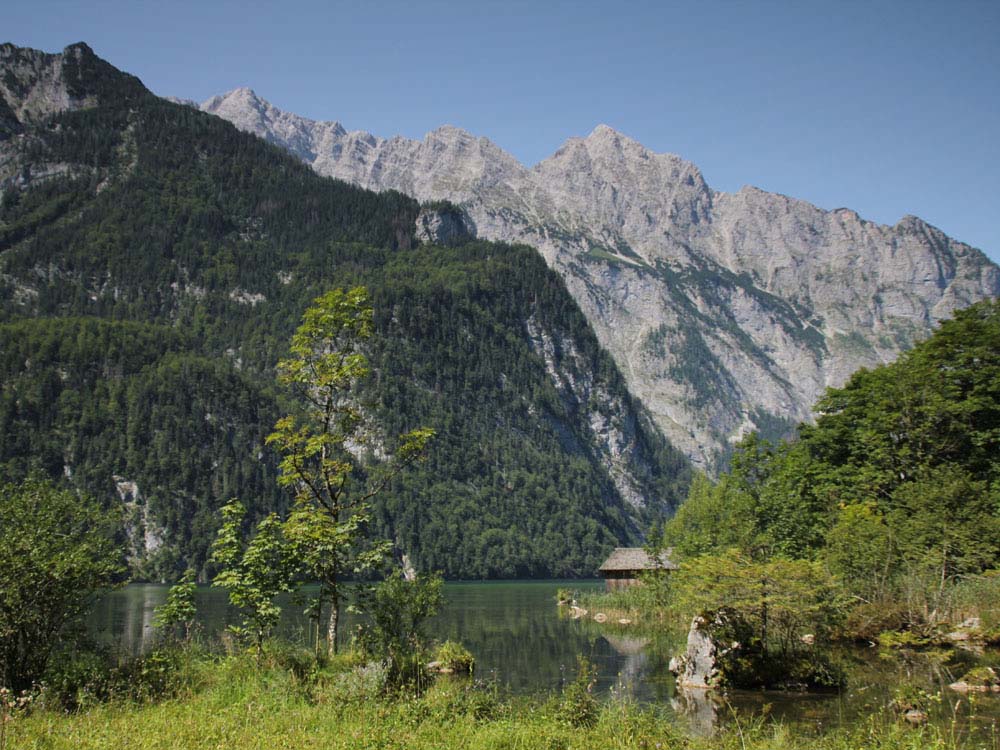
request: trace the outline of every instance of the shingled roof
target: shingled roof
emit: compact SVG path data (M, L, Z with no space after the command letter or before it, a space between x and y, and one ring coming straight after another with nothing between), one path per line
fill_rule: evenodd
M655 569L676 570L679 566L672 561L672 547L658 554L658 560L654 560L643 548L616 548L601 566L598 572L629 571L650 570Z

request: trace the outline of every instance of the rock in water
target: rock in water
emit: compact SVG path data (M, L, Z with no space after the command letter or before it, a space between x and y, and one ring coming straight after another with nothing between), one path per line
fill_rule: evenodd
M715 641L709 631L709 623L703 616L695 616L689 630L686 651L683 657L671 659L670 670L677 675L677 686L684 688L709 689L717 686L721 676L717 660L719 650Z

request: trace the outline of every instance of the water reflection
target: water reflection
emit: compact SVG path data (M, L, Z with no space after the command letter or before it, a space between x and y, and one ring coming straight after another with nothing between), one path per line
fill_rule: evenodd
M527 582L447 583L444 590L447 604L428 627L436 640L460 640L476 657L477 678L492 681L516 694L556 691L575 676L577 655L585 655L598 670L597 693L617 699L630 699L667 708L685 717L694 732L707 733L741 715L766 713L801 730L821 732L830 727L859 720L884 709L900 685L918 685L931 694L939 693L944 697L932 710L932 719L943 726L957 726L964 732L988 736L1000 718L1000 696L988 695L968 700L946 688L974 665L1000 666L1000 656L995 651L980 655L962 652L923 653L882 659L876 649L847 648L838 656L848 672L849 688L842 692L800 694L769 691L735 691L723 696L707 693L678 693L667 667L670 655L680 650L685 635L664 633L641 639L628 627L560 616L555 601L556 590L566 582ZM158 635L152 624L155 608L166 600L167 586L134 585L101 598L88 622L93 635L121 653L137 654L149 649ZM202 635L211 642L239 618L222 590L200 587L195 595ZM279 633L284 638L311 645L310 626L301 606L285 598ZM347 614L342 632L346 641L358 624L357 615ZM601 583L571 583L576 589L597 588Z
M450 639L462 642L476 657L478 678L492 680L516 693L557 690L575 675L577 654L585 655L599 666L603 689L612 685L620 672L631 675L630 679L640 679L635 661L639 654L627 655L615 650L597 631L557 617L555 592L565 581L526 582L447 583L444 588L446 604L427 628L439 642ZM132 585L102 597L87 623L94 637L123 654L136 655L150 648L158 635L152 624L154 609L165 601L168 587L157 585ZM238 613L229 605L225 590L199 586L196 595L199 630L208 641L218 639L228 625L238 622ZM285 597L278 598L283 610L278 632L281 637L310 646L315 642L303 605ZM360 622L356 614L344 613L340 634L346 644ZM600 582L574 582L573 586L580 590L597 588Z

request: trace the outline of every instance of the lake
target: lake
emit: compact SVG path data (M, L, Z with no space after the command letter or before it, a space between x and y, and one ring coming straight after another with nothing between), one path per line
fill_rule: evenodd
M986 695L967 700L946 687L974 665L1000 666L1000 656L995 652L979 655L956 650L947 660L940 652L886 658L870 648L844 648L838 656L848 669L849 688L841 692L803 694L771 691L738 691L728 694L724 703L709 701L704 694L679 694L667 669L668 658L681 647L683 636L667 635L652 642L618 626L602 626L592 620L574 620L560 615L556 602L556 589L596 590L604 585L599 581L507 581L499 582L451 582L444 584L445 606L426 630L439 641L450 639L463 643L476 657L476 677L516 694L552 693L574 678L578 654L586 656L598 669L597 691L604 697L629 697L679 714L696 732L705 732L733 715L733 710L769 714L810 731L855 721L886 706L899 685L915 685L944 697L931 711L935 720L984 737L1000 735L1000 695ZM87 623L94 638L126 654L138 654L154 645L158 634L152 625L154 609L165 601L168 586L134 584L101 597ZM222 589L199 587L197 594L200 627L209 640L216 638L238 618ZM301 607L284 599L280 636L302 643L310 643L309 626ZM346 613L341 631L346 643L358 622L358 616Z

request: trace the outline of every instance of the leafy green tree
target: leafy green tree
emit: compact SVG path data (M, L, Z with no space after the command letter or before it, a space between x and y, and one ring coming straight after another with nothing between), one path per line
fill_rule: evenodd
M664 526L662 534L663 546L673 549L677 556L683 558L694 557L730 547L747 548L753 536L754 520L751 513L751 503L737 482L727 474L721 477L718 483L713 483L703 474L698 473L693 479L687 499L680 507L677 512Z
M735 547L758 560L766 560L776 555L788 557L809 557L822 546L829 515L825 500L817 496L813 482L810 458L804 447L796 443L773 445L752 434L738 445L732 460L732 470L713 485L706 477L697 477L692 483L687 500L664 528L664 546L672 547L682 556L692 556Z
M686 560L672 582L675 609L689 617L700 616L720 629L712 634L719 642L736 644L722 662L725 678L736 686L775 685L791 679L822 684L839 678L832 674L822 652L822 645L843 617L844 599L839 585L820 562L779 558L759 562L735 550ZM811 636L809 645L802 641L805 636Z
M822 560L846 587L855 604L849 619L860 635L884 627L935 627L950 616L950 598L960 581L997 565L1000 554L1000 301L987 301L958 312L931 337L891 364L855 373L843 388L830 389L817 404L817 424L800 426L798 440L773 446L751 435L734 453L731 471L713 485L699 478L692 486L688 502L665 527L665 541L683 553L720 555L730 547L764 565L783 557ZM733 589L753 592L752 581Z
M893 540L892 530L874 502L865 502L841 505L834 516L834 522L827 534L823 557L833 573L848 584L852 595L862 602L868 604L878 602L888 595L892 576L897 566L897 550Z
M189 568L178 582L169 589L166 602L155 610L154 625L168 633L172 633L179 627L183 629L185 643L190 641L196 615L195 594L196 590L195 571Z
M283 535L281 520L273 513L261 520L249 541L245 541L242 527L246 512L242 504L234 498L222 510L223 521L212 549L212 560L221 567L214 580L215 584L228 590L231 603L242 611L243 617L242 625L230 627L239 638L249 640L254 644L258 658L262 655L264 640L279 620L281 611L274 598L280 593L293 591L296 568L296 561Z
M114 585L123 571L122 562L111 535L118 524L90 498L60 489L36 477L30 477L19 484L0 484L0 685L17 692L28 688L43 675L54 647L68 628L79 621L97 591Z
M927 469L912 481L900 485L893 494L889 517L902 566L902 576L910 581L922 581L923 585L917 590L910 586L909 606L914 610L910 619L923 621L933 625L946 607L951 585L964 577L981 572L993 565L1000 554L1000 510L985 481L977 481L963 468L951 463Z
M391 458L385 455L384 439L373 419L371 410L362 408L358 384L370 374L365 347L371 336L373 312L366 289L357 287L349 290L334 289L313 301L291 341L291 356L278 364L280 382L294 389L306 405L302 411L280 419L266 441L282 454L279 483L294 492L294 503L284 530L308 574L320 582L320 589L312 610L320 621L324 604L328 604L327 649L332 653L336 651L343 578L347 572L360 573L373 567L387 554L386 543L364 546L364 532L371 515L371 502L400 470L421 456L434 431L422 427L399 437Z

